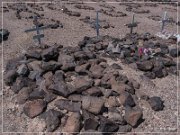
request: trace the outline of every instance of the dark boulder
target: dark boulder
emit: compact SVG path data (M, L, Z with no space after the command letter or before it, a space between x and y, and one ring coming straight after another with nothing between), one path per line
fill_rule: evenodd
M180 49L176 48L175 49L171 49L170 52L170 56L174 57L178 57L180 53Z
M46 123L47 129L48 132L52 132L58 128L61 122L60 118L64 115L59 111L53 110L55 109L51 109L49 110L43 114L42 113L42 118L44 118Z
M127 123L134 127L138 125L139 123L140 125L140 120L142 120L142 118L143 114L141 109L137 108L126 107L125 112L125 116L124 117Z
M0 43L3 41L7 40L9 36L10 32L6 29L0 29Z
M160 99L162 98L158 97L154 96L156 97L151 97L148 101L148 102L153 110L156 111L158 111L163 110L164 106L163 104L164 102Z
M4 81L6 85L11 85L15 82L17 77L18 77L18 72L17 74L16 70L10 70L6 72L4 76Z
M96 130L99 124L97 120L90 118L89 118L85 120L84 124L84 128L85 132L87 130Z
M52 46L53 47L50 47L42 51L41 56L43 60L47 62L47 61L52 60L57 60L57 59L59 55L58 49L56 47Z
M153 68L153 63L150 61L144 61L142 62L137 62L136 65L137 63L137 67L139 70L146 71L151 71Z
M55 106L58 107L58 108L63 110L64 109L65 109L72 112L79 112L81 109L81 103L79 102L73 102L69 100L61 99L60 99L55 102Z
M25 114L26 115L31 118L33 118L39 115L43 112L45 111L47 105L46 102L41 99L37 99L39 100L35 100L26 102L26 104L25 104L23 109Z
M99 130L100 132L104 132L104 134L108 133L109 132L117 132L119 128L119 125L108 119L102 116L100 116L100 123Z

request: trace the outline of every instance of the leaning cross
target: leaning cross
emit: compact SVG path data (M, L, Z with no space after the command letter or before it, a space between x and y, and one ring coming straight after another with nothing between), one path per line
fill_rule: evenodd
M161 28L161 34L163 32L165 25L166 22L168 22L167 13L165 10L164 15L162 18L161 23L162 23Z
M96 18L96 29L97 37L99 37L99 11L97 11Z
M50 28L50 26L47 26L39 27L37 19L37 16L35 16L34 19L34 21L33 21L35 25L35 28L29 29L24 31L27 33L29 32L36 31L37 33L37 35L33 36L34 41L36 39L37 39L40 46L41 42L41 38L45 37L44 36L44 34L40 34L40 30L44 30L45 29Z
M138 24L139 23L135 22L135 18L134 20L135 16L133 13L132 22L128 24L125 25L129 28L130 28L130 34L134 33L133 32L133 28L138 26Z

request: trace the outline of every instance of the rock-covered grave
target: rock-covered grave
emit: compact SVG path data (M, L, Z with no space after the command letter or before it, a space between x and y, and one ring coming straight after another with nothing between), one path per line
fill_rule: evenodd
M147 74L152 74L156 77L165 77L165 69L168 73L168 69L172 67L174 68L176 64L170 56L168 58L169 51L166 45L154 44L150 42L146 44L151 47L160 48L160 52L157 52L154 56L149 58L145 57L137 57L137 37L145 38L142 40L146 41L150 40L152 37L146 34L142 35L133 34L122 39L119 39L108 36L90 37L86 37L75 46L64 47L66 46L56 44L52 46L44 45L40 47L33 47L20 57L11 59L7 62L4 77L5 84L10 86L12 90L17 96L17 103L23 105L23 111L25 115L32 119L38 116L40 118L44 119L46 123L46 131L52 132L60 128L61 132L71 132L75 133L84 132L100 132L104 133L117 132L128 132L135 128L144 121L143 114L143 109L138 104L139 97L135 93L141 88L140 83L133 79L119 73L118 70L123 70L121 66L115 62L117 58L119 58L126 63L136 63L138 69L143 71ZM151 107L155 111L163 110L163 102L160 97L150 97L146 95L139 98L146 101ZM109 65L105 57L110 57L115 64ZM48 107L50 103L54 105L49 110ZM112 50L119 48L117 52ZM162 67L158 65L162 63ZM135 50L133 53L130 51Z

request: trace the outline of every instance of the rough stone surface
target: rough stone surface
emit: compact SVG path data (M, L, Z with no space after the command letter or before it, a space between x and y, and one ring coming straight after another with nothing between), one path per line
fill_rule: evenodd
M24 105L24 112L28 117L33 118L39 115L44 111L45 111L46 107L46 102L40 99L37 100L25 102L27 103Z
M148 102L153 110L156 111L164 110L163 109L164 107L163 102L160 97L153 97L149 98Z
M140 120L141 120L143 115L142 110L135 108L126 107L125 112L125 116L124 117L128 124L130 124L132 127L133 125L133 127L138 125Z
M55 102L55 106L58 107L58 108L63 110L64 109L68 110L69 111L75 112L79 112L81 108L81 103L79 102L73 102L68 100L60 99Z

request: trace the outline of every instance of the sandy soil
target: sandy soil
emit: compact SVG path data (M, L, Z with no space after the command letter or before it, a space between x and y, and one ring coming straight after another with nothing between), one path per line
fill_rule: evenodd
M152 111L146 104L140 103L142 105L145 121L138 128L134 129L134 132L176 132L171 134L177 134L178 128L177 121L178 117L177 86L177 77L173 75L170 75L162 79L146 80L141 77L142 72L134 70L132 67L134 65L125 65L118 61L123 67L122 73L136 80L141 83L141 88L137 93L145 93L151 96L160 96L165 102L165 107L163 111L157 112ZM76 46L78 42L82 40L84 36L93 36L96 34L94 29L93 29L88 25L78 19L88 16L94 18L96 14L94 10L102 9L106 9L106 8L99 6L103 3L86 3L84 4L95 8L96 9L91 11L87 10L74 8L74 4L69 4L65 1L63 2L57 3L52 7L62 8L62 5L65 5L68 9L82 13L80 17L70 17L62 12L62 10L57 11L48 9L46 4L38 4L44 8L43 12L38 11L39 13L43 13L47 18L59 20L64 26L64 29L59 28L54 30L50 29L48 30L44 30L45 37L42 42L49 45L53 45L55 43L61 44L65 46ZM4 132L43 132L45 127L44 121L42 121L38 118L32 119L27 118L22 112L22 107L16 104L16 97L13 93L8 87L4 86L3 98L3 107L0 111L0 114L2 114L3 109L3 125L1 115L0 116L0 125ZM4 66L8 59L15 57L26 51L28 47L32 46L35 44L32 38L33 34L26 34L24 30L32 27L32 20L28 20L28 21L24 19L18 20L15 15L15 11L11 10L3 14L3 27L7 29L11 32L8 40L4 42L3 47L3 56ZM135 19L139 24L135 31L139 33L143 33L148 32L152 34L156 34L160 30L160 26L159 22L147 18L152 15L157 15L162 16L163 11L168 11L168 16L172 17L175 21L177 18L177 7L172 6L167 4L165 5L159 4L155 7L145 6L141 2L141 9L146 9L150 10L150 13L142 14L136 14ZM130 31L123 25L130 22L132 17L132 12L125 11L126 5L119 5L119 3L106 3L106 5L114 6L116 10L127 14L127 17L111 17L100 13L100 19L105 20L115 27L112 28L100 30L100 35L110 35L114 37L121 37ZM177 25L171 24L166 27L167 31L175 33L177 32ZM0 91L0 98L2 101L2 91ZM91 2L94 0L89 0L86 2ZM109 60L109 64L113 61ZM0 102L1 107L2 106L2 102ZM1 127L0 130L2 132Z

